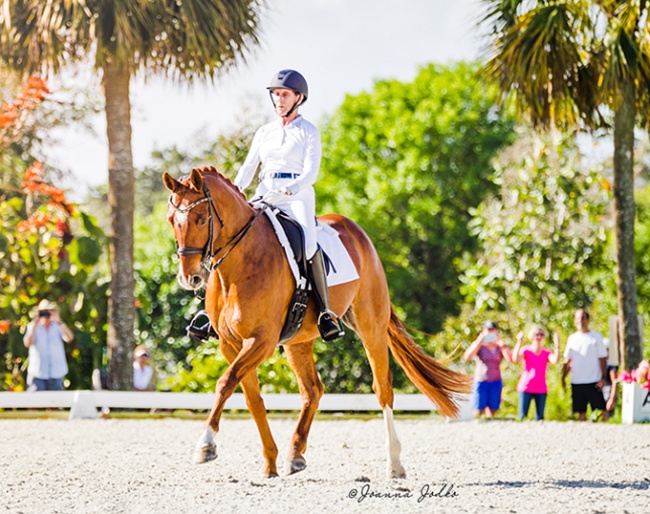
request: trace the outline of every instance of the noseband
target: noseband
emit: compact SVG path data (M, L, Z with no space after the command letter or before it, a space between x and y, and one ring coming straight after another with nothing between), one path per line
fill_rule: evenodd
M178 256L202 255L202 266L209 272L216 269L230 253L241 240L250 228L252 224L267 208L266 204L249 220L245 226L241 229L225 244L213 252L214 229L213 231L213 213L217 218L222 229L224 226L224 222L213 202L208 188L204 182L203 187L204 197L193 202L185 207L173 203L171 194L169 200L169 205L175 210L182 213L187 213L202 203L208 202L208 238L203 248L195 247L180 247L176 241ZM230 245L230 249L212 265L212 260Z

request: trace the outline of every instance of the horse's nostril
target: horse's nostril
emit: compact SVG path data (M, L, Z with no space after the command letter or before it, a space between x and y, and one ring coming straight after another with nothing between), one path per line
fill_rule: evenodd
M190 279L190 284L192 287L196 287L201 284L201 280L200 276L196 275L193 275Z

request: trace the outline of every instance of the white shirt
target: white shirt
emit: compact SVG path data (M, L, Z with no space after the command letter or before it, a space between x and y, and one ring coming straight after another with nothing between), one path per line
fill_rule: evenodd
M28 326L24 339L25 341L33 330L34 332L33 342L29 348L29 355L28 376L42 379L59 379L64 377L68 372L68 367L65 352L63 334L58 324L53 322L47 328L41 323L37 321L32 321Z
M250 150L233 183L243 191L249 186L259 165L261 164L260 177L262 181L271 173L281 172L298 174L299 176L283 184L295 195L302 189L313 186L317 178L321 161L322 149L319 131L313 124L306 120L301 115L286 126L282 126L281 121L277 120L267 124L258 129L253 139Z
M595 383L603 379L601 366L599 358L607 358L607 348L604 343L602 335L594 331L590 331L585 333L581 332L574 333L569 336L564 354L564 358L571 361L571 384L586 384Z
M149 384L153 375L153 368L148 365L141 367L138 362L133 361L133 381L134 389L142 391L149 389Z

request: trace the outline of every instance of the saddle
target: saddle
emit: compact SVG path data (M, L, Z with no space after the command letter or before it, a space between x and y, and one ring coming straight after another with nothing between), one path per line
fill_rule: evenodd
M308 275L308 265L304 248L304 233L300 224L283 211L275 207L268 207L283 229L292 251L298 270L296 285L288 310L284 325L280 335L278 344L282 344L293 338L301 327L305 317L309 301L311 287ZM219 338L218 334L211 325L205 310L200 310L195 315L187 329L187 333L190 338L198 342L203 342L212 337ZM325 264L328 273L332 264L328 256L324 252Z

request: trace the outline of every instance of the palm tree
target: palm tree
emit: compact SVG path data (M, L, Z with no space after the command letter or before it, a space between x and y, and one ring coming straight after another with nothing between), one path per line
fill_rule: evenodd
M500 83L504 101L508 92L514 92L516 104L520 111L528 113L534 126L544 128L552 126L574 129L608 127L607 119L600 111L613 113L614 159L614 175L613 182L619 316L621 323L620 335L624 345L624 366L628 369L634 368L642 358L642 343L638 324L634 250L634 227L635 215L633 162L634 130L637 122L647 127L650 116L650 35L647 18L649 13L645 0L484 0L488 11L481 22L491 28L485 72Z
M72 61L92 58L95 69L102 72L109 154L108 166L112 232L110 246L111 288L108 337L109 373L112 389L130 389L132 381L131 355L135 341L134 326L135 321L133 251L134 174L132 157L129 88L131 77L136 73L161 74L177 80L199 78L214 79L219 72L243 59L246 51L258 42L257 31L261 0L124 0L114 1L92 0L0 0L0 64L26 74L35 72L56 73Z

